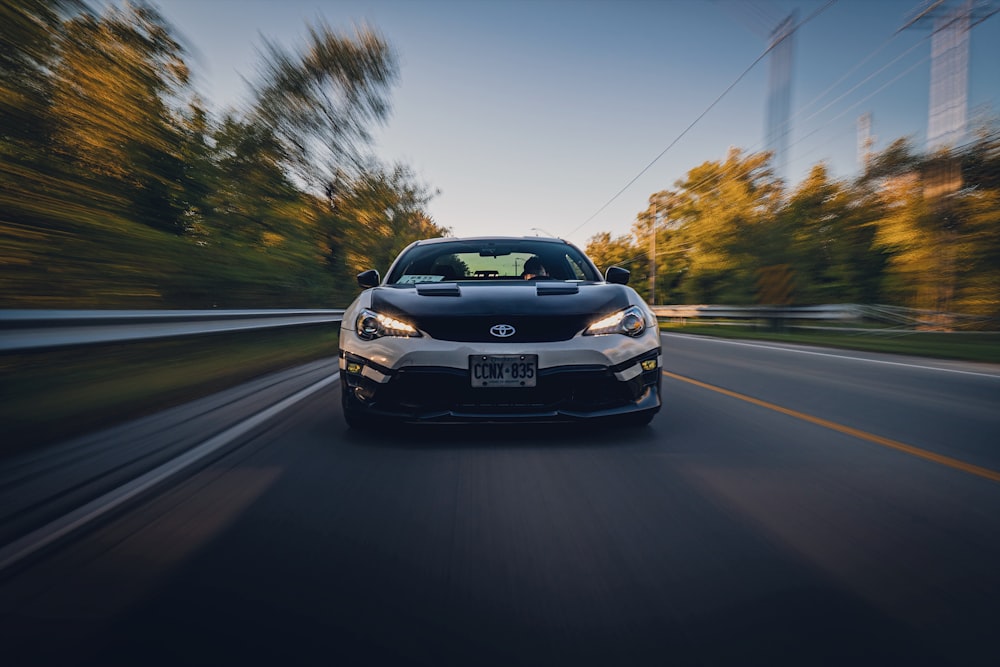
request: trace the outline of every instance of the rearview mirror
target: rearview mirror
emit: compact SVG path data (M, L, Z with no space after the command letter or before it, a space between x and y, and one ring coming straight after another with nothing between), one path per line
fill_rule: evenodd
M628 283L630 276L630 271L616 266L611 266L606 270L605 277L606 282L610 283L626 285Z
M378 286L380 283L380 276L377 270L368 270L357 274L357 281L359 286L366 289Z

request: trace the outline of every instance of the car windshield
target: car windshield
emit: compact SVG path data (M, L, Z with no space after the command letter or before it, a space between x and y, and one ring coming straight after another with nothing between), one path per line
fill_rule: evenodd
M431 282L466 281L552 280L571 281L600 281L600 276L591 262L575 247L566 243L525 239L496 240L489 239L431 243L412 247L403 254L392 267L386 281L390 285L406 285Z

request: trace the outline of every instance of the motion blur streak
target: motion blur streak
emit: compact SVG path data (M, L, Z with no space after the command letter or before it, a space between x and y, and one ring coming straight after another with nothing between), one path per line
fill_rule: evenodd
M424 209L432 196L404 164L383 165L368 157L371 128L389 118L390 89L399 70L394 50L373 28L340 34L321 21L308 25L308 41L290 52L268 42L254 82L255 101L217 118L193 87L183 37L148 3L90 3L83 0L0 0L0 249L0 308L147 308L320 307L347 303L354 297L354 261L383 266L413 239L445 234Z
M257 413L207 440L198 446L126 484L92 501L75 511L68 514L0 549L0 571L67 536L146 492L192 465L215 453L295 404L339 379L339 373L311 385Z
M793 410L765 401L666 371L662 371L664 376L700 387L821 426L917 457L996 482L1000 482L1000 472L967 463L950 457L944 456L886 438Z
M121 613L156 590L168 574L222 534L232 524L281 477L282 469L275 466L204 473L153 504L151 514L128 519L130 539L122 540L120 535L104 531L96 531L90 566L90 573L76 595L66 598L59 589L70 586L76 574L50 571L48 575L54 586L41 595L13 594L30 613L46 616L86 618L93 622Z

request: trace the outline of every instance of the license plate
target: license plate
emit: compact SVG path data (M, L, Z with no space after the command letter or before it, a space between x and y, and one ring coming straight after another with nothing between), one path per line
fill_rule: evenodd
M536 387L537 369L537 355L476 355L470 357L470 374L472 387L485 387L490 388L505 387Z

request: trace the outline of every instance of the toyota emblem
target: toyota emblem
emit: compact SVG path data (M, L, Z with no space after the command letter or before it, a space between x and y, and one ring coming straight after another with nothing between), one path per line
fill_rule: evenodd
M506 324L498 324L491 327L490 332L494 337L506 338L512 336L516 331L513 326Z

